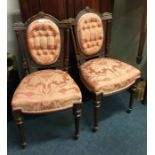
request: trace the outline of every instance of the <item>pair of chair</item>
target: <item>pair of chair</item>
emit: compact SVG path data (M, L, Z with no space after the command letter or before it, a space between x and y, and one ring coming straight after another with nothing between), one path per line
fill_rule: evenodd
M131 89L131 94L128 111L131 112L133 103L136 82L140 77L140 71L132 66L118 60L107 57L106 50L109 45L107 39L108 23L111 19L107 13L102 16L95 11L87 7L87 8L83 10L77 15L76 19L70 19L59 21L51 15L41 12L31 18L24 24L20 22L14 24L14 29L16 32L19 45L23 60L23 66L27 74L20 83L13 96L12 105L13 114L17 125L19 129L20 141L22 147L26 146L24 130L23 114L40 114L59 111L73 108L73 112L75 120L75 132L74 137L79 138L79 124L82 108L82 97L81 92L78 86L68 73L69 51L69 38L71 35L74 45L81 79L86 87L94 94L94 116L93 131L96 131L98 127L99 111L102 97L124 90L130 87ZM65 42L66 46L63 46Z

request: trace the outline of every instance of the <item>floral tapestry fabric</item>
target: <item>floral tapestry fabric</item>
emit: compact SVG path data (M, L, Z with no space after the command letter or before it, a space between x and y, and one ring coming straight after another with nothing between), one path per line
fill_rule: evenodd
M94 92L97 93L103 93L104 95L108 95L125 89L134 83L136 79L140 77L140 71L134 67L130 65L115 59L109 58L95 58L97 59L90 60L81 65L80 69L81 77L86 86L89 90Z
M15 110L19 109L23 112L28 113L36 113L49 112L56 111L68 108L73 106L74 103L81 103L82 96L79 88L71 77L66 72L59 70L41 70L43 71L38 71L30 74L25 77L21 82L17 88L13 96L12 103L13 110Z

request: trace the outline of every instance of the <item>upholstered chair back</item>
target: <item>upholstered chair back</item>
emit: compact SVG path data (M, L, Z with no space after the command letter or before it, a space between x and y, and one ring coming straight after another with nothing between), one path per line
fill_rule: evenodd
M81 13L78 15L77 20L76 27L77 39L79 43L80 50L84 55L88 56L93 55L99 52L102 48L104 43L105 37L104 32L104 28L101 17L96 13L94 12L88 12L90 11Z
M109 55L111 38L110 39L111 33L111 28L112 14L107 12L101 14L95 10L92 9L88 7L84 8L86 9L81 10L78 14L75 19L70 19L70 20L72 23L71 34L75 51L77 62L78 67L88 60L100 57L106 57Z
M61 48L61 43L60 39L61 37L59 28L52 20L44 18L38 18L29 24L27 30L27 40L29 51L33 60L38 64L43 65L49 65L55 63L59 57Z
M38 70L45 69L57 69L68 70L68 61L65 59L68 59L66 50L67 48L68 47L64 48L64 33L66 30L64 27L65 24L54 17L50 15L43 12L39 12L39 13L35 15L28 19L25 23L19 22L14 24L14 27L13 27L16 32L20 50L20 55L21 53L23 63L23 67L25 71L25 74L28 74ZM66 43L67 45L67 40Z

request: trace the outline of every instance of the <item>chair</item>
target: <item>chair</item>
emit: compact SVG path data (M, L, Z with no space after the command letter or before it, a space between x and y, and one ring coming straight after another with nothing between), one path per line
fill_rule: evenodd
M23 66L27 74L22 80L16 89L12 99L12 109L15 120L19 130L20 140L21 146L24 148L26 144L24 133L24 127L23 114L41 114L60 111L68 109L73 107L73 112L75 119L75 133L74 137L77 138L79 137L79 124L81 112L82 98L80 90L78 86L67 72L68 68L68 64L67 49L65 51L64 42L64 32L69 36L68 29L62 21L61 22L52 16L43 12L39 12L39 13L32 17L25 23L18 22L14 24L14 29L16 32L21 54L23 59ZM67 41L68 46L68 38Z
M126 89L130 88L130 92L131 92L129 105L128 110L129 114L132 110L134 98L134 94L136 89L136 85L141 75L140 71L134 67L128 64L113 58L108 57L110 45L110 30L112 17L110 13L105 13L102 15L94 10L87 7L84 10L80 11L75 19L69 19L72 24L71 31L72 37L74 44L76 55L78 65L81 79L88 90L93 93L94 99L94 116L93 131L97 131L98 127L99 115L99 110L101 103L102 97L114 94Z

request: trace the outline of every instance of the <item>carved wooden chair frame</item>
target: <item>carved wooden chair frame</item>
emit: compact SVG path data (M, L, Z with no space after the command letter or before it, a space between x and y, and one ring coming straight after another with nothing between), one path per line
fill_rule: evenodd
M103 13L102 15L96 11L87 7L84 10L80 11L76 18L74 19L70 19L71 24L72 22L72 27L70 28L72 39L74 43L75 54L76 56L78 67L79 68L81 64L88 60L99 57L108 57L110 49L111 37L111 28L112 18L112 14L108 12ZM81 49L78 40L77 31L77 23L80 17L87 13L94 13L98 15L102 20L104 28L103 28L105 35L105 41L102 46L102 47L97 54L92 55L88 56L84 55L81 51ZM93 97L94 103L93 101L94 116L93 127L92 129L94 132L98 130L99 123L99 111L101 104L102 98L107 95L102 94L104 93L96 94L93 91ZM130 113L132 110L133 105L134 101L134 97L136 89L137 82L141 79L137 79L134 84L127 88L125 89L129 89L130 93L130 98L127 112ZM114 92L113 94L115 94Z
M35 71L45 69L61 69L67 72L68 72L68 54L67 49L69 45L69 38L68 40L69 35L69 31L68 24L65 22L57 20L56 18L50 15L43 12L39 12L39 13L35 15L30 18L24 23L20 22L16 23L14 23L13 28L15 31L17 36L19 47L19 48L23 63L23 67L25 71L25 74L28 74ZM31 57L27 44L26 33L27 27L30 23L39 18L44 18L52 20L59 28L60 29L61 41L61 48L59 57L55 63L50 65L39 65L35 63ZM23 149L26 145L26 144L24 132L24 124L23 115L24 113L20 110L12 110L14 118L19 130L20 143ZM79 136L79 123L82 109L81 105L83 105L80 103L74 103L73 108L73 113L75 120L75 132L74 137L76 140ZM67 47L64 51L64 33L67 37L66 42ZM68 110L66 109L62 109L61 111L64 110ZM42 112L41 112L38 114L42 114ZM50 113L48 112L47 112L45 113Z

